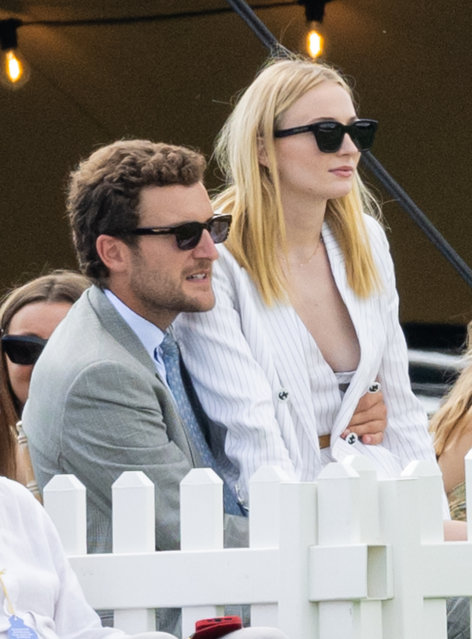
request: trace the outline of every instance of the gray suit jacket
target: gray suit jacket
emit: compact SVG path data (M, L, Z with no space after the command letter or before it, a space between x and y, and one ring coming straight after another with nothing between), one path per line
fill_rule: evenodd
M125 470L141 470L155 483L156 529L156 549L178 549L180 544L179 483L189 470L200 465L198 454L188 437L168 390L157 374L153 363L137 336L118 314L99 288L93 286L86 291L54 332L34 369L28 402L23 413L23 426L28 439L33 465L40 489L56 474L71 473L77 476L87 488L88 536L89 553L111 551L111 485ZM225 516L225 544L231 546L245 545L247 541L247 521L243 517Z

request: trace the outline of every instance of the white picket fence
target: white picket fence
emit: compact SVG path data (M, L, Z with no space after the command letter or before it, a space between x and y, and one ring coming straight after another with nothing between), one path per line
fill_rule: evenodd
M288 483L277 468L261 468L251 481L250 548L223 549L222 485L214 473L206 469L192 470L181 484L181 551L154 552L154 486L142 472L125 472L113 485L113 554L86 555L85 489L73 475L55 476L45 489L45 506L55 522L87 598L94 608L115 608L115 625L131 633L154 629L154 607L182 607L183 637L190 636L196 619L220 615L224 604L251 604L251 625L272 625L283 629L291 639L446 639L445 597L461 595L472 596L472 543L443 541L441 477L435 467L426 462L412 462L399 479L380 481L366 458L350 457L342 464L328 464L315 483ZM465 458L469 483L472 477L472 458Z

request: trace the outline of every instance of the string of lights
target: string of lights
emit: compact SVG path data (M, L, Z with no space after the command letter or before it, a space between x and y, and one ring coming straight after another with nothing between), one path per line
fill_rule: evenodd
M68 20L21 20L17 18L11 18L0 20L0 82L4 87L14 90L23 87L30 77L30 67L20 52L18 46L18 29L30 26L65 27L72 27L127 24L199 17L234 12L234 7L228 6L211 9L137 16L88 18ZM298 5L304 6L307 23L309 27L307 35L307 53L314 58L320 56L323 51L323 38L321 34L320 27L324 14L325 4L332 0L287 0L260 4L253 4L252 9L261 10Z
M226 13L230 13L233 11L231 7L220 7L220 8L164 13L118 17L92 18L69 20L43 20L25 21L21 22L21 26L39 25L55 27L64 26L82 26L124 24L128 24L142 22L147 22L208 16ZM286 0L282 1L251 5L253 9L260 10L290 6L301 3L296 0ZM313 0L308 0L309 4Z

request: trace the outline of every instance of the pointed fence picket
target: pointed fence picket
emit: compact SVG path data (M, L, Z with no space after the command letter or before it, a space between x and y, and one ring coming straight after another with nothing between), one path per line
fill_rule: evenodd
M369 459L349 456L344 462L326 465L316 482L290 483L280 470L268 467L260 468L250 483L249 548L223 548L222 481L209 469L193 469L181 483L181 551L154 551L154 486L142 472L125 472L113 485L113 553L85 555L85 489L73 475L55 476L45 489L44 504L56 524L89 602L97 609L115 608L115 625L129 632L154 630L154 607L182 607L182 637L191 635L196 619L222 614L224 605L251 605L251 625L276 625L295 639L446 639L446 597L462 595L472 596L472 571L463 568L472 565L472 545L467 542L443 542L442 483L436 466L425 461L410 464L399 479L378 480ZM466 456L467 494L472 495L472 454Z

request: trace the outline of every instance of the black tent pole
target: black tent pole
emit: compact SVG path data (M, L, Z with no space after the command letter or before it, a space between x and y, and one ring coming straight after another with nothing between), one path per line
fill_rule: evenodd
M421 210L386 170L371 152L366 152L362 154L362 162L382 184L386 188L390 195L394 197L413 220L418 225L428 238L451 264L468 285L472 288L472 270L435 227ZM259 39L270 51L273 56L285 57L290 55L289 51L279 43L275 37L254 12L245 0L227 0L228 3L253 31Z
M228 3L239 16L245 21L262 43L269 49L272 56L284 57L291 54L283 45L282 46L266 26L257 16L249 5L245 1L237 0L227 0Z

